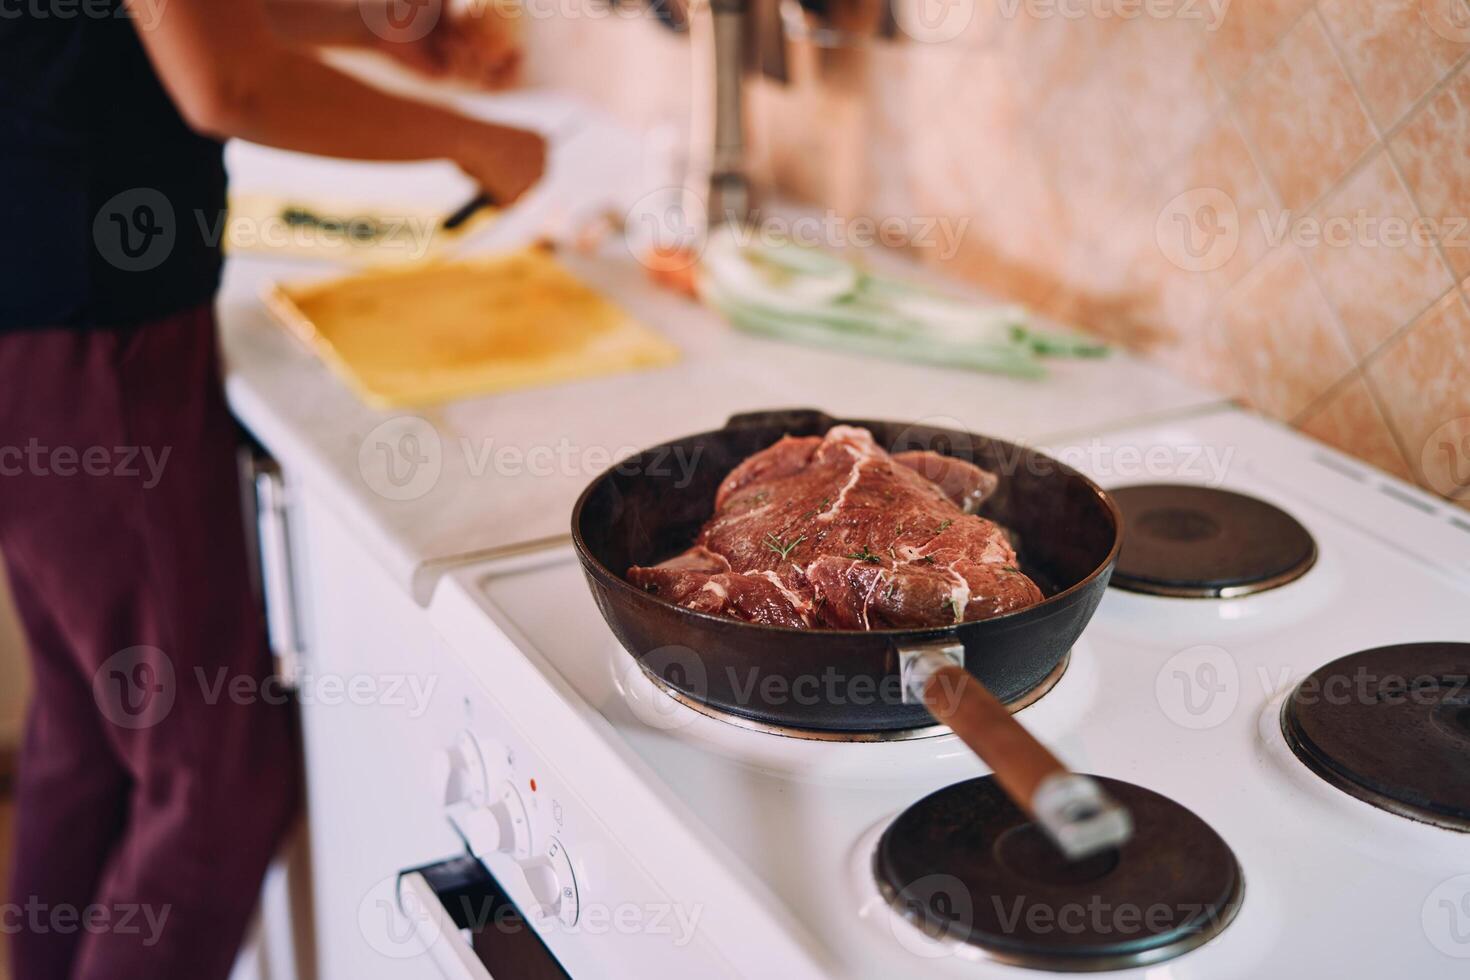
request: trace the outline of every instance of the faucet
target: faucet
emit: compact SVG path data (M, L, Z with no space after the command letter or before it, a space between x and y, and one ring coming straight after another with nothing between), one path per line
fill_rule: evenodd
M747 0L695 0L688 11L693 67L692 141L686 183L688 201L704 203L703 215L685 215L692 226L708 229L727 223L745 222L753 206L750 182L745 167L745 123L742 91L746 45Z

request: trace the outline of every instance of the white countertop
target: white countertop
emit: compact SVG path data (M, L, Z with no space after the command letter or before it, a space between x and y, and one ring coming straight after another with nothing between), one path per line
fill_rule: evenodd
M378 411L363 404L306 348L276 324L258 298L269 281L306 279L334 271L324 264L243 254L228 259L219 302L228 398L237 416L297 480L311 481L357 529L393 577L424 604L444 566L566 534L571 506L583 487L617 457L676 436L719 426L734 412L810 406L841 416L925 420L1018 441L1039 442L1216 404L1222 399L1119 352L1100 360L1051 360L1048 379L1035 381L909 365L788 345L738 333L696 303L653 287L620 240L594 258L567 255L567 266L680 348L684 358L670 367L469 399L411 413ZM566 102L520 97L505 115L553 120L546 128L569 133L567 145L554 153L551 175L517 222L581 209L591 201L628 201L644 168L639 141L603 120L569 126ZM228 158L234 186L253 190L322 187L350 195L392 194L394 200L460 202L469 186L448 164L342 164L232 144ZM510 243L492 227L482 250ZM904 261L888 254L877 259L886 266Z

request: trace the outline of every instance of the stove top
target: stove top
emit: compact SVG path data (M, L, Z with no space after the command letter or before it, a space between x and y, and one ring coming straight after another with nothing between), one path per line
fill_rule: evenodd
M1463 638L1470 599L1470 517L1274 424L1244 413L1224 411L1048 448L1109 488L1162 482L1228 490L1289 513L1314 544L1317 559L1306 575L1259 593L1205 601L1109 589L1054 689L1023 710L1026 725L1075 770L1099 774L1145 816L1158 812L1203 851L1175 858L1168 832L1088 882L1066 882L1028 843L1028 831L991 806L992 862L941 873L1008 876L1032 868L1025 899L1059 911L1058 898L1149 879L1133 861L1203 860L1185 881L1221 913L1203 920L1174 919L1172 938L1142 943L1171 958L1159 968L1180 979L1253 975L1460 976L1470 953L1470 837L1356 800L1303 764L1281 731L1283 702L1311 674L1354 651L1411 643L1447 643ZM454 572L434 599L477 609L488 630L589 719L586 737L629 761L627 774L700 834L699 851L665 862L657 835L622 840L651 865L721 867L743 885L693 885L687 899L720 910L767 908L819 968L790 964L786 977L1029 977L1014 964L1059 969L1036 947L997 957L991 924L939 940L919 926L924 906L896 911L889 900L910 882L875 879L875 855L911 871L938 866L901 831L922 799L984 801L986 768L952 735L867 743L811 741L731 726L679 703L654 686L611 637L568 550ZM594 801L610 825L646 826L651 818L612 794ZM583 762L566 732L544 732L548 752L562 751L565 781L576 786ZM1120 945L1102 941L1086 954L1107 963ZM750 938L730 935L726 953L737 962ZM1457 726L1464 716L1446 707L1429 721ZM607 772L587 770L580 781L604 784ZM504 672L479 665L488 687ZM529 732L542 722L529 709L521 721Z
M1406 817L1460 831L1470 831L1470 643L1414 643L1381 647L1339 658L1314 671L1294 688L1282 707L1281 726L1290 747L1307 767L1354 797Z
M1111 584L1119 588L1156 595L1195 598L1239 597L1279 587L1305 575L1317 561L1317 546L1309 532L1285 510L1256 497L1213 487L1182 484L1129 485L1112 491L1124 517L1124 542Z

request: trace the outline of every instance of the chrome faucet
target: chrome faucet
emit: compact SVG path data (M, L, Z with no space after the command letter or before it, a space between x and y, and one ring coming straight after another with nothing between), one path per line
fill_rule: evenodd
M692 193L692 200L704 202L704 215L687 215L688 219L712 228L720 224L745 221L753 205L750 183L745 167L745 125L742 89L744 69L747 0L695 0L689 12L694 80L691 127L692 140L686 189Z

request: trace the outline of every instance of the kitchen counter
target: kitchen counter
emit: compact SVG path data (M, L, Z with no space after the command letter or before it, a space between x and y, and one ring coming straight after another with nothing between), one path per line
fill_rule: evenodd
M683 360L667 368L474 398L411 412L378 411L363 404L307 348L278 326L259 300L264 284L332 274L331 267L243 252L228 259L219 305L229 399L233 410L295 480L310 481L417 603L426 604L439 573L459 562L538 545L566 535L570 508L581 489L610 462L639 448L687 433L719 426L733 413L776 407L817 407L836 415L924 420L1024 442L1050 441L1216 404L1222 399L1119 352L1101 360L1050 360L1048 379L1032 381L904 364L789 345L740 334L694 302L653 287L619 239L594 256L566 255L571 270L679 347ZM640 142L601 119L572 120L581 109L553 99L519 98L503 116L553 121L548 129L577 131L555 149L551 174L515 221L527 224L589 202L588 182L603 179L606 202L637 200ZM456 201L465 197L463 179L446 164L384 165L335 163L232 144L229 161L234 186L254 189L320 187L369 193L381 188ZM509 244L516 229L493 230L488 239L468 246L481 251ZM903 269L906 261L887 253L876 261ZM501 115L494 100L480 100L485 115Z

